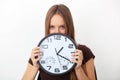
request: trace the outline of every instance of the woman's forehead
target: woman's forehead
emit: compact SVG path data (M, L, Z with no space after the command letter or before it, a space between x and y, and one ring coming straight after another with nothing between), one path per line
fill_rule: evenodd
M50 21L50 25L65 25L65 22L63 17L58 14L54 14L56 15L53 15Z

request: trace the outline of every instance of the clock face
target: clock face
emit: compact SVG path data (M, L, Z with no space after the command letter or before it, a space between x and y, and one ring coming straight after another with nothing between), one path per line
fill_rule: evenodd
M53 33L55 34L51 34L43 38L38 45L40 47L40 51L41 50L43 55L41 59L39 60L40 66L45 72L52 74L63 74L70 71L75 65L75 63L73 63L70 61L71 57L71 54L74 54L74 52L76 48L76 46L74 42L69 36L63 34L57 33Z

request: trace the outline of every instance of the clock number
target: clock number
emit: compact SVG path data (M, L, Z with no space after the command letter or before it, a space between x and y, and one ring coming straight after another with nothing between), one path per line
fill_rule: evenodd
M65 42L67 42L67 38L65 36Z
M54 38L56 40L61 40L61 35L55 35Z
M67 66L63 66L63 70L67 70L69 68Z
M73 48L73 44L69 44L68 47L69 48Z
M72 54L76 52L71 52Z
M47 49L48 49L48 45L46 43L45 45L41 45L42 48Z
M55 72L60 72L59 68L55 68Z
M45 60L41 60L41 64L45 64Z
M51 68L51 66L47 66L48 68L49 71Z
M52 41L51 37L50 39L49 37L47 40L48 43L51 43Z

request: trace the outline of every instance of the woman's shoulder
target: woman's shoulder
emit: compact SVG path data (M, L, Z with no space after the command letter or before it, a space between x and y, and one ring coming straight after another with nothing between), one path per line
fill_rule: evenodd
M86 45L81 44L77 44L77 48L79 49L86 50L90 50L90 48Z

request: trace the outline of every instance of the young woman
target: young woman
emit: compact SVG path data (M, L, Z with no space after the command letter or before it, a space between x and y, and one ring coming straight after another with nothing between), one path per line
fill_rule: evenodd
M29 60L28 63L26 70L23 76L22 80L34 80L39 70L39 73L38 80L96 80L96 78L94 68L94 57L95 57L89 48L84 45L78 44L77 45L78 48L75 50L75 54L70 55L75 58L77 59L71 59L71 62L73 62L77 64L73 70L72 71L60 76L61 75L58 75L56 76L45 73L40 67L38 63L38 59L39 61L42 57L42 55L39 47L36 47L32 49L31 55ZM75 42L74 31L74 26L73 21L70 10L69 9L69 8L62 4L58 4L60 5L53 5L48 11L46 16L45 25L45 35L47 35L53 33L60 33L69 35ZM36 59L35 56L38 56Z

